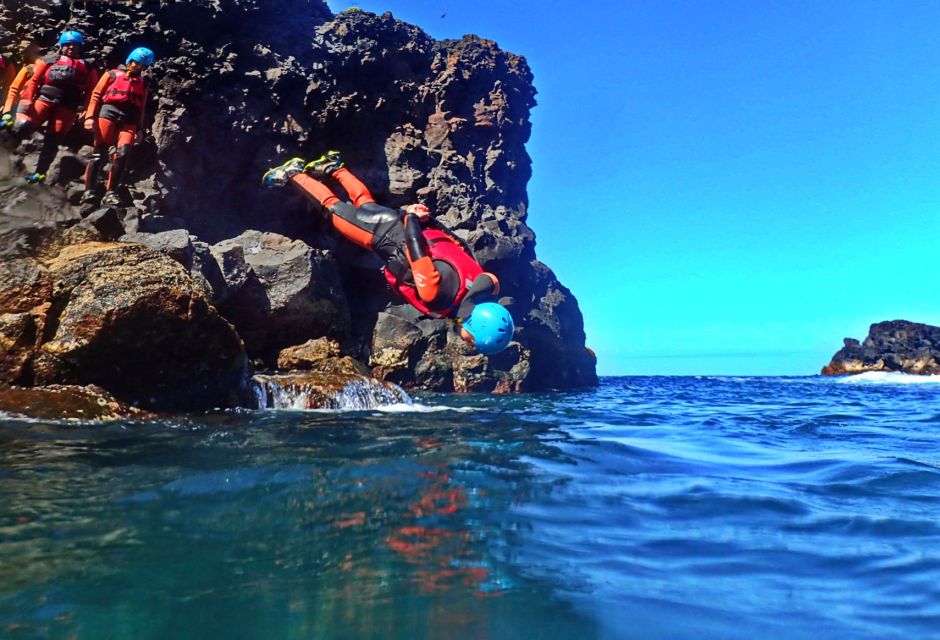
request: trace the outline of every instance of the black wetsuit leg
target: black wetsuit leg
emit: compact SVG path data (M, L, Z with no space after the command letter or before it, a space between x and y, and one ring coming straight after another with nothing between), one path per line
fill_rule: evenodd
M386 226L393 225L400 225L400 215L398 211L373 203L367 203L359 207L340 201L329 208L333 216L332 223L335 229L345 237L359 246L372 250L378 251L376 244Z

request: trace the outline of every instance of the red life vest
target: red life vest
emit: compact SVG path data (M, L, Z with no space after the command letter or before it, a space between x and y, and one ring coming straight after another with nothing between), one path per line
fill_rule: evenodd
M386 268L384 274L389 286L403 297L413 306L424 314L444 318L456 311L476 277L483 273L483 269L456 241L440 230L434 229L425 229L422 233L428 242L430 256L433 261L443 261L450 265L455 271L459 279L459 288L454 300L446 308L434 309L430 308L418 295L415 287L400 280Z
M92 66L82 59L72 58L66 56L60 56L56 60L47 66L38 82L40 97L51 102L75 109L79 108L84 99L84 95L92 72Z
M58 60L46 68L41 84L65 89L72 88L80 90L84 90L88 82L91 69L84 59L72 58L64 56L59 56Z
M132 77L122 70L116 70L109 72L114 75L114 79L110 84L104 94L103 99L103 104L129 104L139 109L143 109L146 98L147 88L146 81L139 75Z

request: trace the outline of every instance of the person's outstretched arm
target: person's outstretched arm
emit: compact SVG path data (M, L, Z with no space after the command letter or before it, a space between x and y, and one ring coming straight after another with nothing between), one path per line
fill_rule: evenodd
M424 237L418 216L412 213L407 213L404 218L404 230L406 255L412 271L416 290L420 299L426 303L434 302L440 291L441 276L434 265L426 238Z
M46 69L49 65L46 59L40 58L34 63L33 72L26 84L22 93L21 97L31 103L38 97L40 86L40 80L44 77Z
M10 85L5 102L2 109L2 113L10 113L14 112L20 99L23 90L32 73L32 69L28 66L24 66L18 73L14 80Z

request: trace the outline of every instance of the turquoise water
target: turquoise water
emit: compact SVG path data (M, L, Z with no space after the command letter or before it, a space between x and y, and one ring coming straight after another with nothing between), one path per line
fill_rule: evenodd
M860 379L778 378L606 378L595 392L507 397L424 395L418 407L365 412L244 412L149 422L87 425L0 420L0 638L926 638L940 635L940 384L899 376L867 376Z

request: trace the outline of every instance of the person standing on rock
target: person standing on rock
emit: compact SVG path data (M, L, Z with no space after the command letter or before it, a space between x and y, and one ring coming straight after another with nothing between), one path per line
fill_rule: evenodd
M84 104L88 94L98 81L98 73L91 61L81 57L82 49L85 43L83 35L76 30L66 30L58 40L59 52L39 59L35 63L32 75L26 85L22 95L29 105L24 114L17 115L13 128L14 139L18 142L47 124L44 140L35 171L27 177L27 182L33 184L45 182L46 172L54 159L60 144L75 124L78 113Z
M34 73L35 63L39 56L39 45L34 41L28 41L23 48L23 65L5 90L3 105L0 109L0 130L13 126L17 113L23 114L24 119L29 107L29 101L21 100L23 89Z
M460 336L484 355L493 355L504 350L512 339L514 324L509 311L495 300L500 284L495 275L485 272L464 243L440 224L431 222L429 209L423 204L414 204L398 210L378 205L366 186L345 167L338 152L331 151L307 165L302 158L294 158L264 174L262 182L265 187L280 187L291 184L328 211L334 229L353 243L379 255L385 263L384 274L391 288L422 313L434 318L454 318L461 325ZM336 180L353 201L344 203L323 181L326 177Z
M109 147L116 147L110 159L111 163L102 204L117 204L119 199L115 189L121 184L126 167L128 153L135 143L139 143L142 136L149 89L149 79L142 74L155 62L155 54L149 48L139 47L132 51L126 60L125 69L114 69L103 74L91 94L85 113L84 128L94 134L94 151L87 166L84 179L85 189L82 202L92 202L97 198L98 178L107 157Z

